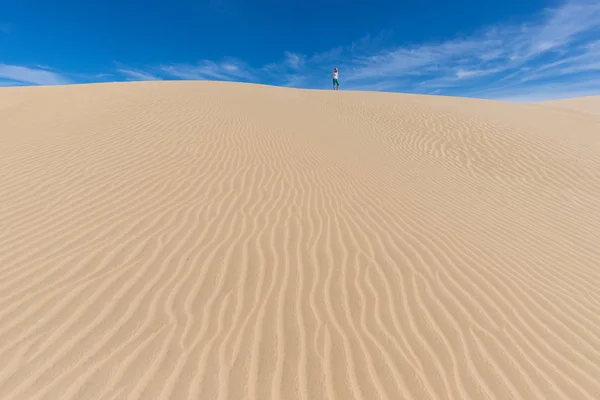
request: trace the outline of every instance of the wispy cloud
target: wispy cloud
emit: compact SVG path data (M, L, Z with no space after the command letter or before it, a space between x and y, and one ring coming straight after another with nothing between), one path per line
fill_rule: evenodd
M358 83L362 86L379 83L383 80L410 78L401 89L420 93L423 83L429 89L436 84L440 84L441 91L464 95L488 89L505 87L512 83L515 89L540 80L567 79L582 72L600 71L600 46L598 40L600 29L600 2L568 2L557 8L544 10L534 20L518 25L512 24L489 27L468 37L456 38L439 43L387 48L367 56L350 53L344 60L345 81L351 84Z
M578 79L593 79L600 71L600 4L596 1L574 0L553 8L543 10L528 21L521 23L499 23L468 35L439 42L400 46L388 45L390 35L386 32L375 37L367 36L349 44L311 55L285 52L279 61L254 69L240 62L238 71L244 71L244 75L228 73L222 63L204 61L195 66L167 66L163 71L180 78L193 79L248 80L294 87L325 88L329 86L329 74L334 66L339 67L343 88L358 90L401 91L417 93L433 93L451 95L510 98L509 94L538 92L540 97L561 95L549 83L560 81L566 96L573 91L579 93L582 88L575 87L568 91Z
M533 91L531 87L517 87L493 89L488 93L490 98L506 101L519 102L537 102L558 99L596 95L600 94L600 79L588 79L580 81L558 83L552 82L548 82L537 85Z
M6 81L0 80L0 87L6 87L21 86L22 84L18 82L12 81Z
M591 79L600 72L600 4L596 1L575 0L542 11L525 23L501 23L486 27L470 35L433 43L424 43L400 47L387 44L388 35L368 36L350 44L312 55L286 53L280 62L271 64L264 68L267 72L277 71L280 79L269 75L270 81L285 85L294 84L304 87L323 87L328 84L327 76L335 65L339 67L342 85L346 89L396 91L472 96L494 97L494 93L541 91L539 95L544 96L543 92L552 97L561 94L555 90L550 91L549 82L563 81L562 89L568 90L570 80Z
M207 60L202 60L194 64L183 64L163 65L155 69L160 73L166 77L193 80L216 80L256 81L258 77L253 69L243 62L236 59L228 59L218 62Z
M305 56L303 55L290 52L285 52L285 56L284 63L285 64L290 68L296 70L304 66L305 62Z
M124 69L120 68L121 69L117 69L117 72L127 77L128 79L133 80L149 81L150 80L159 80L160 78L156 76L146 72L128 69ZM104 75L106 74L101 74Z
M0 78L20 84L47 85L61 85L71 83L71 81L62 75L57 73L42 69L14 65L0 64Z
M284 52L278 60L262 65L252 65L235 58L216 60L203 59L193 63L164 64L138 68L117 64L114 70L116 80L146 80L169 79L238 81L262 83L301 88L330 88L329 76L334 66L340 69L341 89L389 91L506 99L567 97L576 94L600 94L600 85L584 84L600 78L600 3L596 0L570 0L552 8L544 9L527 21L518 23L500 21L470 34L441 41L399 46L392 45L390 31L373 36L366 36L350 43L313 54L302 54L292 51ZM53 71L0 64L0 77L11 81L34 84L54 84L67 82L63 76Z

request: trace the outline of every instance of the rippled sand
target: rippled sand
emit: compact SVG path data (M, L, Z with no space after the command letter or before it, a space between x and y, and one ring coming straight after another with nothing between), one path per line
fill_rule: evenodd
M220 399L367 399L577 399L600 399L600 115L594 112L598 99L524 105L472 99L360 92L307 91L243 84L199 82L153 82L0 89L0 399Z

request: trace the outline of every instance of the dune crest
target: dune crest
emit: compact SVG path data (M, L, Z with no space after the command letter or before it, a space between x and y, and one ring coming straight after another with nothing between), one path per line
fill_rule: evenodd
M564 112L553 107L456 98L359 92L307 91L244 84L200 82L153 82L0 89L0 400L81 399L365 399L600 399L600 115Z

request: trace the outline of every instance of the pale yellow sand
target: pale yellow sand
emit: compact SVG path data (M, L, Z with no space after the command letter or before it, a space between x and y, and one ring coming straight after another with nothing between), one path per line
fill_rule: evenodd
M545 102L540 104L557 108L563 108L575 112L592 114L600 117L600 96L591 96L579 98L570 99L551 101Z
M229 83L162 82L0 89L0 399L283 399L415 399L600 399L600 115L566 112L546 105L522 105L479 100L390 94L306 91Z

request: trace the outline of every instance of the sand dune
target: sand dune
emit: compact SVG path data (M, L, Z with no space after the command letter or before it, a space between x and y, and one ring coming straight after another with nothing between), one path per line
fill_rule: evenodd
M544 102L539 104L556 108L562 108L574 112L591 114L596 116L600 116L600 96L590 96L588 97L576 98L570 99L550 101Z
M79 399L365 399L600 399L600 116L543 105L524 105L480 100L397 94L305 91L244 84L196 82L159 82L0 89L0 400Z

